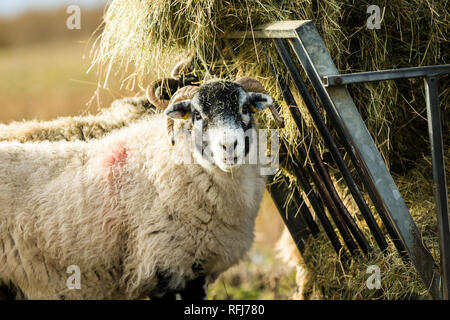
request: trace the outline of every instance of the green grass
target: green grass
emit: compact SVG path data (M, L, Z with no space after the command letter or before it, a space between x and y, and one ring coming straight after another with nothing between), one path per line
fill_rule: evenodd
M250 252L247 258L243 260L240 264L231 268L221 276L214 284L210 286L208 294L209 299L224 300L261 300L284 299L289 299L294 291L295 287L295 269L290 269L280 264L273 254L273 250L264 249L257 245L255 245Z

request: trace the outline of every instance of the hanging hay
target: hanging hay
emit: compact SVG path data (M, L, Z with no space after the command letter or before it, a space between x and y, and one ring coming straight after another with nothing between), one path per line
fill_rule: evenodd
M450 55L448 48L449 9L445 1L397 0L376 2L382 10L381 30L370 30L366 27L367 9L374 1L331 0L123 0L113 0L105 12L104 30L94 46L94 64L98 66L100 75L106 83L111 74L121 74L125 80L132 75L143 86L151 78L167 76L175 60L195 54L194 70L231 80L241 76L250 76L258 79L281 106L280 114L285 120L285 128L280 131L280 137L289 143L289 156L294 156L307 131L299 132L283 103L262 53L264 48L276 67L284 74L285 69L270 42L246 40L223 40L224 35L233 30L249 30L258 25L279 20L313 20L339 70L344 73L449 63ZM429 145L423 84L421 79L355 85L348 87L381 153L392 172L398 174L397 182L420 229L424 234L426 244L434 251L437 245L433 201L429 179L415 177L422 171L418 164L429 152ZM308 242L304 260L315 266L311 277L320 297L338 299L373 298L409 298L423 296L426 292L413 267L405 265L394 251L385 257L376 250L371 257L353 263L347 274L343 274L336 255L322 233L320 237ZM385 275L382 292L368 292L365 286L367 265L378 264ZM449 77L442 79L440 91L443 132L450 132ZM270 113L265 110L259 118L265 126L274 126ZM310 130L312 140L323 154L324 149L318 134ZM312 127L309 116L300 98L296 97L302 114L308 124ZM444 135L446 150L450 145L450 135ZM366 237L372 239L365 224L361 221Z

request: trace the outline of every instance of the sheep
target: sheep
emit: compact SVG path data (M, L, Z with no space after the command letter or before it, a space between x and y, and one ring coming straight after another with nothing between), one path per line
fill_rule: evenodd
M165 112L148 116L97 139L88 141L0 142L0 287L12 287L20 296L30 299L134 299L146 296L159 297L213 282L222 272L238 262L249 249L253 240L254 223L265 186L265 177L261 175L261 164L241 164L256 146L256 139L245 139L243 131L256 129L252 113L273 105L272 98L268 94L247 91L245 83L216 80L205 83L195 90L186 89L173 96ZM67 267L77 265L81 272L81 290L67 288ZM176 124L173 134L177 143L173 146L167 142L167 118L173 119ZM205 139L201 145L190 141L200 133ZM196 163L184 163L179 159L185 159L189 153Z
M316 296L314 290L309 268L305 263L302 256L297 247L288 229L285 226L280 237L276 244L277 258L281 260L284 264L290 268L295 268L296 276L296 288L291 298L294 300L308 300Z
M156 112L154 106L148 101L146 97L138 97L136 98L126 98L114 101L110 108L102 109L100 113L96 115L92 115L72 117L62 117L52 121L19 121L13 122L7 125L0 124L0 141L17 141L21 142L38 141L55 141L64 140L69 141L84 140L88 140L101 137L111 131L122 127L141 118L146 115Z

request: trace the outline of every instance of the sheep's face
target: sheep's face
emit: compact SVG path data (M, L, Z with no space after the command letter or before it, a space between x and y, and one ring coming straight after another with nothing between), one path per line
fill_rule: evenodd
M257 151L257 141L252 114L269 106L273 103L272 98L265 94L245 91L239 84L228 81L212 81L203 84L191 99L176 103L168 107L165 112L168 117L188 122L193 141L193 155L196 161L204 166L216 166L226 172L230 172L242 165L247 163L249 153Z

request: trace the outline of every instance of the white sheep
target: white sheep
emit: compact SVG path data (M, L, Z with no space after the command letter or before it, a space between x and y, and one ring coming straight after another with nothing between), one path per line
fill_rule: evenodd
M146 97L138 97L136 98L126 98L114 101L110 107L101 110L101 112L95 115L90 115L70 117L63 117L50 121L18 121L12 122L8 125L0 124L0 141L17 141L21 142L38 141L54 141L65 140L69 141L84 140L88 140L101 137L111 131L122 127L141 118L146 115L154 113L157 109L148 101Z
M240 164L258 142L244 139L244 131L255 127L249 107L253 104L262 109L272 104L272 98L266 94L245 91L245 82L212 81L203 85L190 96L175 95L165 113L146 117L96 140L21 143L0 141L0 286L16 289L20 297L31 299L134 299L146 296L159 297L171 292L181 291L203 279L209 284L222 272L240 260L250 247L253 239L254 222L264 190L265 181L259 164ZM72 289L67 286L67 268L74 265L81 270L81 289ZM166 115L175 119L175 146L171 146L167 141ZM191 149L191 139L200 132L205 140L203 144L195 144ZM191 153L197 163L189 164L179 162ZM203 146L210 150L209 156L205 156Z

